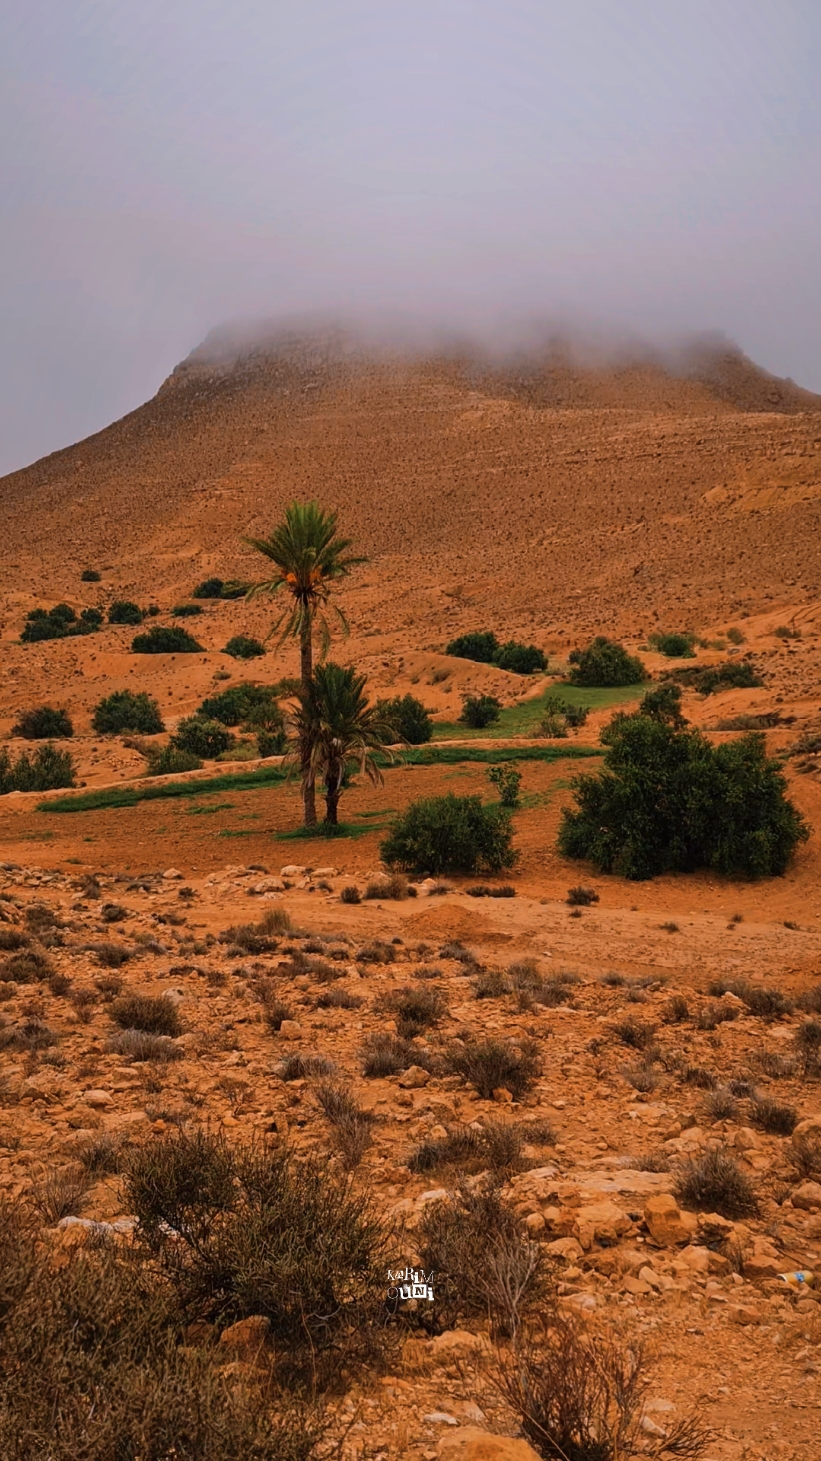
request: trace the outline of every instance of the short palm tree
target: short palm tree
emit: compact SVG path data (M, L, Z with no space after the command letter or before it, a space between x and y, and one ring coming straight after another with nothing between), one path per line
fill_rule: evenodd
M297 747L309 746L312 775L324 781L326 806L325 825L337 826L339 799L354 769L366 775L375 784L381 784L383 777L374 755L395 740L395 729L385 721L377 708L368 704L365 690L366 678L352 670L330 662L317 666L307 694L301 691L293 722Z
M249 595L285 593L289 600L278 621L272 626L271 635L280 631L280 643L290 637L298 639L300 648L301 698L309 697L313 674L313 631L316 624L320 634L321 657L327 654L331 638L328 612L332 610L344 633L348 633L347 621L341 608L331 600L332 586L366 559L347 554L352 541L337 536L337 515L335 511L323 511L315 501L304 503L293 501L286 510L283 519L267 539L250 538L245 540L271 561L276 569L274 577L252 586ZM316 824L315 783L311 746L304 737L308 727L303 727L300 751L304 820L306 827Z

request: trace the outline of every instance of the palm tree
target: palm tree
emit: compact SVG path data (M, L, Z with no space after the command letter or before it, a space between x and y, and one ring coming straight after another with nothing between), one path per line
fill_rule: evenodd
M310 746L310 765L313 778L321 777L324 783L326 804L325 825L338 825L338 804L354 766L377 786L383 779L374 754L396 739L394 728L385 722L377 708L368 704L365 691L366 677L329 661L316 667L308 692L301 692L293 721L298 749Z
M272 627L271 634L281 631L279 643L291 637L299 640L300 649L301 696L307 703L313 679L313 630L316 623L320 633L321 657L325 656L331 643L328 611L332 610L346 636L349 628L343 610L330 599L333 584L349 574L352 567L367 560L347 554L352 541L337 536L337 515L335 511L323 511L315 501L304 503L293 501L286 510L283 519L267 539L248 538L247 542L275 564L276 572L273 578L254 585L248 596L285 592L290 598L279 619ZM305 726L300 746L304 824L309 827L316 824L315 778L311 748Z

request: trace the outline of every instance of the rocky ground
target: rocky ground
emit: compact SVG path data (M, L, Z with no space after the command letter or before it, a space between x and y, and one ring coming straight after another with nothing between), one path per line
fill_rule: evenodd
M627 931L618 911L527 897L482 901L426 884L397 902L384 885L358 906L340 901L342 887L369 883L334 868L283 867L280 873L237 865L186 879L174 868L131 875L89 870L73 873L5 863L0 884L3 1133L0 1148L0 1191L37 1198L54 1242L73 1243L95 1222L130 1228L116 1174L45 1192L48 1174L74 1174L83 1151L103 1133L125 1146L200 1122L240 1137L266 1134L339 1159L338 1140L317 1103L318 1059L329 1062L371 1118L371 1139L354 1174L386 1217L403 1220L410 1254L422 1209L455 1180L448 1162L416 1175L408 1164L422 1143L444 1141L452 1127L516 1126L518 1150L503 1177L505 1195L555 1264L561 1304L596 1324L648 1342L653 1362L648 1438L701 1397L718 1436L708 1454L716 1461L801 1461L817 1455L821 1409L821 1287L790 1288L778 1275L799 1269L821 1273L821 1180L795 1166L806 1133L821 1130L821 1077L802 1067L797 1043L819 959L819 935L803 933L803 969L784 975L786 931L712 919L697 960L669 956L676 937L645 914ZM488 1326L475 1324L408 1340L392 1371L354 1388L350 1446L369 1455L431 1457L466 1425L510 1434L515 1428L484 1374L480 1351ZM483 1100L462 1076L437 1072L436 1054L482 1037L535 1042L541 1074L517 1099L502 1085ZM728 1151L754 1187L758 1212L737 1220L684 1206L674 1195L682 1164L713 1149ZM402 1072L385 1077L365 1077L361 1052L375 1032L394 1032L390 1003L407 989L442 992L442 1012L414 1038ZM136 1048L116 1023L117 1000L131 992L165 996L177 1012L179 1033ZM611 956L572 964L563 930L590 930ZM766 1101L777 1102L784 1135L769 1134ZM742 994L707 991L730 972ZM640 972L630 972L637 938L645 951ZM755 958L738 957L746 937L754 940ZM723 936L737 940L735 957L727 959ZM291 928L265 933L282 916Z

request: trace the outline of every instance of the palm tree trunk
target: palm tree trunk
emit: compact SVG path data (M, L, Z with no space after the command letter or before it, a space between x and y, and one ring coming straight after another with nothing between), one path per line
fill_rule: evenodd
M304 736L300 750L304 826L309 827L317 824L315 781L315 777L311 762L312 748L308 739ZM303 619L300 634L300 663L302 688L306 703L312 684L312 625L310 617L307 613Z
M334 826L338 825L338 808L341 792L341 780L335 779L326 782L326 808L325 823Z

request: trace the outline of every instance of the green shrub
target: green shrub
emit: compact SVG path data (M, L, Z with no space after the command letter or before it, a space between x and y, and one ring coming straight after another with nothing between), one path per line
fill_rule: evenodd
M774 636L783 639L790 639L797 640L802 638L802 632L797 628L785 625L777 626L772 632Z
M200 605L191 603L184 603L174 607L171 611L172 617L190 617L200 615L203 611Z
M462 713L459 718L459 722L473 728L483 728L499 719L501 703L495 696L469 694L463 697L462 708Z
M144 615L142 610L135 602L116 600L111 604L108 614L108 623L118 625L138 625L143 622Z
M87 634L98 629L102 621L102 616L99 610L91 608L83 610L78 618L75 610L69 604L61 603L48 610L39 608L29 612L21 637L21 643L32 643Z
M734 688L758 688L765 682L750 659L739 659L712 666L683 668L667 671L663 678L668 681L674 681L680 685L694 689L703 696Z
M171 739L171 743L176 749L188 752L201 759L214 759L234 745L235 737L226 728L217 721L204 718L198 715L194 715L181 720L176 731Z
M413 802L394 824L389 835L380 848L382 858L389 866L398 866L409 871L427 871L433 874L453 872L474 873L480 871L492 873L511 867L517 858L511 845L512 827L509 812L499 804L483 805L480 796L449 796L424 799Z
M265 649L261 642L255 638L244 635L238 635L232 637L224 648L223 652L236 659L247 660L265 655Z
M649 645L665 656L672 658L694 658L695 635L685 632L661 633L657 632L648 636Z
M377 717L395 731L396 739L404 741L411 745L418 745L431 741L433 733L433 725L428 712L420 700L408 693L403 697L398 696L391 699L379 699L376 703L375 709Z
M93 583L101 581L101 575L97 570L91 569L87 569L82 572L80 577L82 582L91 582Z
M287 737L284 729L277 731L262 729L256 732L257 748L259 758L267 758L284 754L287 746Z
M681 690L677 685L667 684L645 694L640 704L640 713L653 719L679 729L684 727L687 722L680 708Z
M199 584L192 590L192 598L197 599L218 599L222 597L223 581L220 577L210 577Z
M32 758L24 751L16 762L12 762L6 749L0 750L0 795L13 791L44 791L75 786L75 765L69 752L59 751L50 741L38 747Z
M500 803L505 808L516 808L519 803L519 794L522 777L520 772L511 763L494 765L488 769L487 776L491 784L495 786L499 793Z
M493 632L474 631L461 636L451 641L446 648L446 654L467 659L481 663L492 663L495 655L500 648L498 639Z
M242 682L227 689L220 694L206 698L202 703L197 713L201 717L218 721L223 725L232 727L241 726L244 730L266 735L266 744L279 748L260 751L260 755L280 754L285 748L285 729L284 718L278 702L278 687Z
M598 636L583 650L573 650L569 656L569 662L573 666L570 677L572 684L589 687L611 687L637 684L649 678L646 668L639 659L628 654L623 646L603 636Z
M158 702L146 692L134 692L124 690L114 692L100 701L95 708L92 719L93 728L99 734L112 734L128 732L150 735L161 733L164 728Z
M66 711L55 709L49 706L41 706L23 713L12 729L12 735L31 740L58 738L58 739L71 738L74 734L72 721Z
M500 669L522 675L532 674L537 672L546 673L548 665L547 658L541 650L534 646L511 640L500 646L493 656L493 664Z
M170 743L160 750L153 751L149 754L146 774L150 776L158 776L181 773L201 769L203 764L202 760L195 754Z
M576 809L563 811L558 844L565 857L589 859L600 870L639 880L669 871L692 871L703 866L725 875L755 877L783 874L799 842L806 839L809 831L803 818L786 796L786 783L779 764L766 756L764 736L752 734L716 748L697 730L684 729L640 712L616 716L601 734L607 749L602 773L582 776L575 779Z
M131 647L133 652L139 654L180 653L194 653L203 652L203 647L186 630L179 626L153 626L146 632L134 637Z

